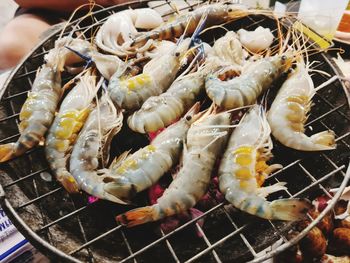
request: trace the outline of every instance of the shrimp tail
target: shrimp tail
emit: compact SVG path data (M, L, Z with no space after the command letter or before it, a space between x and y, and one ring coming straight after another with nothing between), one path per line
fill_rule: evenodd
M155 206L146 206L148 207L144 207L131 210L123 214L117 216L116 219L118 222L124 226L128 227L132 227L146 223L155 221L159 219L159 214Z
M314 143L324 147L322 148L326 150L328 149L331 150L331 149L335 149L336 147L334 132L332 131L324 131L315 134L310 137L313 143Z
M5 162L15 157L16 155L16 143L8 143L6 144L0 145L0 162Z
M300 198L301 199L297 198L298 199L283 199L272 201L270 204L273 214L273 219L291 221L296 221L305 218L307 211L312 208L310 207L312 206L309 200Z
M57 175L57 179L69 193L77 193L79 192L79 188L77 183L73 176L69 173L65 173L58 176Z

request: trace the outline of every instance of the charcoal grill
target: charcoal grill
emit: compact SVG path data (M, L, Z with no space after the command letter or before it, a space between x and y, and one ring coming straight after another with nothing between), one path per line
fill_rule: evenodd
M347 184L350 176L348 165L350 149L350 128L349 89L344 82L336 80L316 94L310 116L306 125L307 131L313 133L326 129L335 130L338 147L333 151L309 154L297 152L286 148L274 141L274 163L281 163L285 168L274 173L267 179L267 183L286 181L289 190L275 194L270 198L287 197L306 197L312 199L322 194L332 198L325 211L295 238L288 241L287 234L293 223L262 220L236 211L226 204L218 202L201 216L185 223L168 233L164 233L157 223L127 229L115 223L115 215L129 209L103 201L89 203L86 195L69 196L56 181L52 179L41 147L36 147L22 156L0 165L0 195L1 205L20 232L36 247L55 262L239 262L253 261L259 262L280 252L299 240L331 209ZM57 30L40 43L37 47L13 72L6 83L0 102L0 144L14 141L19 137L18 124L18 117L20 109L32 85L37 68L43 63L43 57L53 45L61 30ZM203 1L176 1L177 9L170 1L144 2L137 1L130 4L132 8L146 7L149 3L156 10L162 12L166 18L178 11L183 12L196 8ZM119 5L94 12L91 18L73 23L76 31L85 32L87 38L105 21L106 17L118 11L125 9L128 5ZM248 17L235 22L230 29L236 30L242 27L252 30L259 25L273 27L272 20L258 15ZM342 74L326 53L312 55L311 60L318 60L317 69L327 71L331 76ZM325 74L313 73L313 79L316 87L329 79ZM265 253L261 252L276 242L280 239L283 243ZM340 187L339 191L333 196L328 192L329 188ZM67 27L66 34L73 29L72 25ZM202 219L206 220L203 226L198 222ZM214 35L224 33L217 29Z

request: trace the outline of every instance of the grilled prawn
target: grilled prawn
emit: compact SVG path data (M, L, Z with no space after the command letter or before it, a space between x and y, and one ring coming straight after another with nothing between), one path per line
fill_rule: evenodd
M207 94L213 101L217 105L226 109L232 109L252 104L254 104L261 93L270 87L271 83L276 79L291 66L291 58L286 55L274 55L276 56L261 59L244 66L239 76L227 81L224 81L219 78L218 72L209 74L206 79L205 86Z
M335 149L336 145L333 131L323 131L309 137L304 134L304 125L311 107L311 100L315 93L313 82L304 64L299 63L296 69L291 73L283 84L271 106L267 116L268 121L271 127L273 136L284 145L297 150L308 151L330 150Z
M45 59L46 63L38 71L31 90L28 94L28 97L23 105L19 115L20 122L19 129L21 134L16 142L0 145L0 162L4 162L21 155L30 149L34 147L44 140L44 135L52 123L56 109L61 97L63 91L61 87L61 73L64 65L68 64L77 59L73 52L70 51L65 48L62 43L70 43L75 46L76 42L76 39L72 40L65 38L56 42L54 48L50 50Z
M130 44L131 47L140 47L145 45L150 39L156 40L166 40L179 37L185 34L186 36L190 35L195 32L196 29L202 19L205 19L205 23L203 26L204 28L219 24L247 15L247 12L241 9L236 9L236 7L232 5L219 4L206 5L186 14L178 16L176 19L148 32L142 33L138 36L133 39Z
M106 155L102 153L102 149L109 149L108 143L110 138L120 131L122 126L123 116L121 111L115 108L107 93L104 93L101 98L96 109L95 107L88 117L74 145L70 159L70 172L77 184L78 188L96 197L118 203L125 203L115 196L114 196L112 191L114 183L104 179L109 175L107 168L100 171L98 169L99 161L104 155L106 159L108 159ZM105 162L108 160L102 160Z
M94 76L89 71L79 78L79 81L73 89L68 94L64 99L46 137L45 154L51 169L57 179L64 187L70 193L78 192L78 187L74 179L67 169L67 159L78 134L90 112L91 103L96 94L98 87L96 84L96 77Z
M167 91L158 96L153 96L147 99L139 110L133 113L128 119L128 124L131 129L137 132L143 133L154 132L171 124L185 113L195 102L199 96L204 90L204 75L202 71L198 71L176 79Z
M190 126L198 117L197 113L199 109L199 104L196 104L183 118L176 123L170 126L160 133L151 143L151 144L139 150L124 160L116 164L110 169L111 177L109 180L113 183L113 191L114 195L121 199L126 201L131 199L135 194L144 190L150 187L154 184L168 171L176 164L177 164L183 147L183 143L186 137L187 132Z
M142 73L132 77L125 76L123 71L116 72L112 77L109 83L108 88L112 101L121 108L128 110L135 110L139 109L147 98L158 95L167 90L175 78L181 64L182 55L186 52L190 44L190 39L186 39L173 49L169 50L166 54L163 54L154 58L145 65Z
M229 140L228 146L221 161L219 169L219 184L220 190L225 196L225 198L237 208L248 213L265 219L284 220L297 220L303 218L311 205L309 201L304 199L281 199L270 202L266 201L264 197L270 193L284 189L283 183L278 183L274 185L266 187L261 187L267 175L276 169L281 168L281 165L267 165L266 163L272 156L271 152L272 146L270 135L270 129L268 125L264 111L261 106L255 106L243 117L238 126L233 132Z
M182 167L177 174L174 180L169 186L161 197L157 201L157 203L151 206L136 209L129 211L124 214L117 216L117 221L124 225L130 227L148 222L160 220L160 219L183 212L193 207L207 191L211 176L212 171L217 157L223 149L226 142L230 121L230 113L224 113L215 114L210 110L194 123L190 128L187 135L187 142L184 150Z

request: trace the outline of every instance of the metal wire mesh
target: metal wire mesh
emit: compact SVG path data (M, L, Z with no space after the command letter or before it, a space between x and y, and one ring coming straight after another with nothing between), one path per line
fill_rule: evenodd
M41 148L37 147L24 155L0 166L0 181L5 193L2 199L2 205L16 226L33 244L50 256L63 261L76 262L80 261L93 262L195 262L243 262L259 258L261 251L280 239L287 242L286 234L293 224L289 223L263 220L238 212L225 203L217 202L213 207L204 209L203 215L182 224L169 233L163 233L158 223L127 229L115 224L114 216L130 208L121 207L101 200L89 204L86 195L70 196L50 176L48 167ZM328 188L338 187L344 178L350 150L350 111L345 88L340 81L335 81L316 94L306 130L313 133L326 129L332 129L336 132L337 149L329 152L308 154L290 150L275 142L274 155L274 163L281 163L284 167L267 178L267 184L283 181L288 182L288 190L271 195L271 199L282 197L307 197L311 199L322 194L329 195ZM18 124L18 117L20 109L32 85L37 68L43 63L43 57L52 46L59 33L55 33L40 45L15 71L8 82L0 104L0 143L15 141L19 137ZM202 1L176 1L177 7L169 1L155 1L149 5L167 17L176 12L190 10L198 5ZM124 8L124 5L96 11L91 19L80 22L75 30L92 32L105 21L107 16ZM272 21L257 15L235 23L235 30L241 27L253 29L260 25L269 25ZM318 60L317 69L325 71L332 75L340 74L325 53L312 56L312 60ZM312 76L316 87L330 78L325 75L316 73ZM145 7L147 2L131 4L134 8ZM199 222L204 219L204 226Z

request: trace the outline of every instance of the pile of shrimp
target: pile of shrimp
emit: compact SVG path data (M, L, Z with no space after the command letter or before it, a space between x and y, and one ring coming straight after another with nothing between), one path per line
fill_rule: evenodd
M116 216L116 220L123 225L130 227L183 213L194 207L206 195L213 176L218 177L218 189L228 202L241 211L264 219L293 221L303 219L311 205L307 199L296 198L267 201L266 197L271 193L288 189L284 182L264 187L264 180L273 172L283 167L278 164L269 164L273 157L273 137L284 146L300 151L320 151L336 149L334 133L328 130L309 136L305 135L304 126L311 108L313 96L317 91L310 76L311 68L307 56L308 48L302 35L289 30L285 38L281 37L281 29L274 35L269 28L258 27L255 31L240 30L235 32L229 30L221 37L209 44L200 39L203 33L225 25L257 11L244 9L235 5L217 3L206 5L166 21L155 11L148 8L120 11L110 16L99 29L95 37L88 41L80 37L60 37L45 58L45 64L39 69L31 91L20 112L20 136L16 142L0 145L0 162L5 162L22 155L33 147L39 146L44 147L47 161L54 176L71 195L85 192L92 196L122 205L133 203L136 196L155 185L163 177L172 173L174 178L160 197L149 206L137 208ZM128 150L110 161L110 142L123 129L129 129L142 134L158 134L147 146ZM269 109L264 104L268 90L281 77L285 79ZM73 78L63 86L61 75L66 70ZM241 116L239 123L233 124L234 116ZM267 12L262 15L273 16Z

